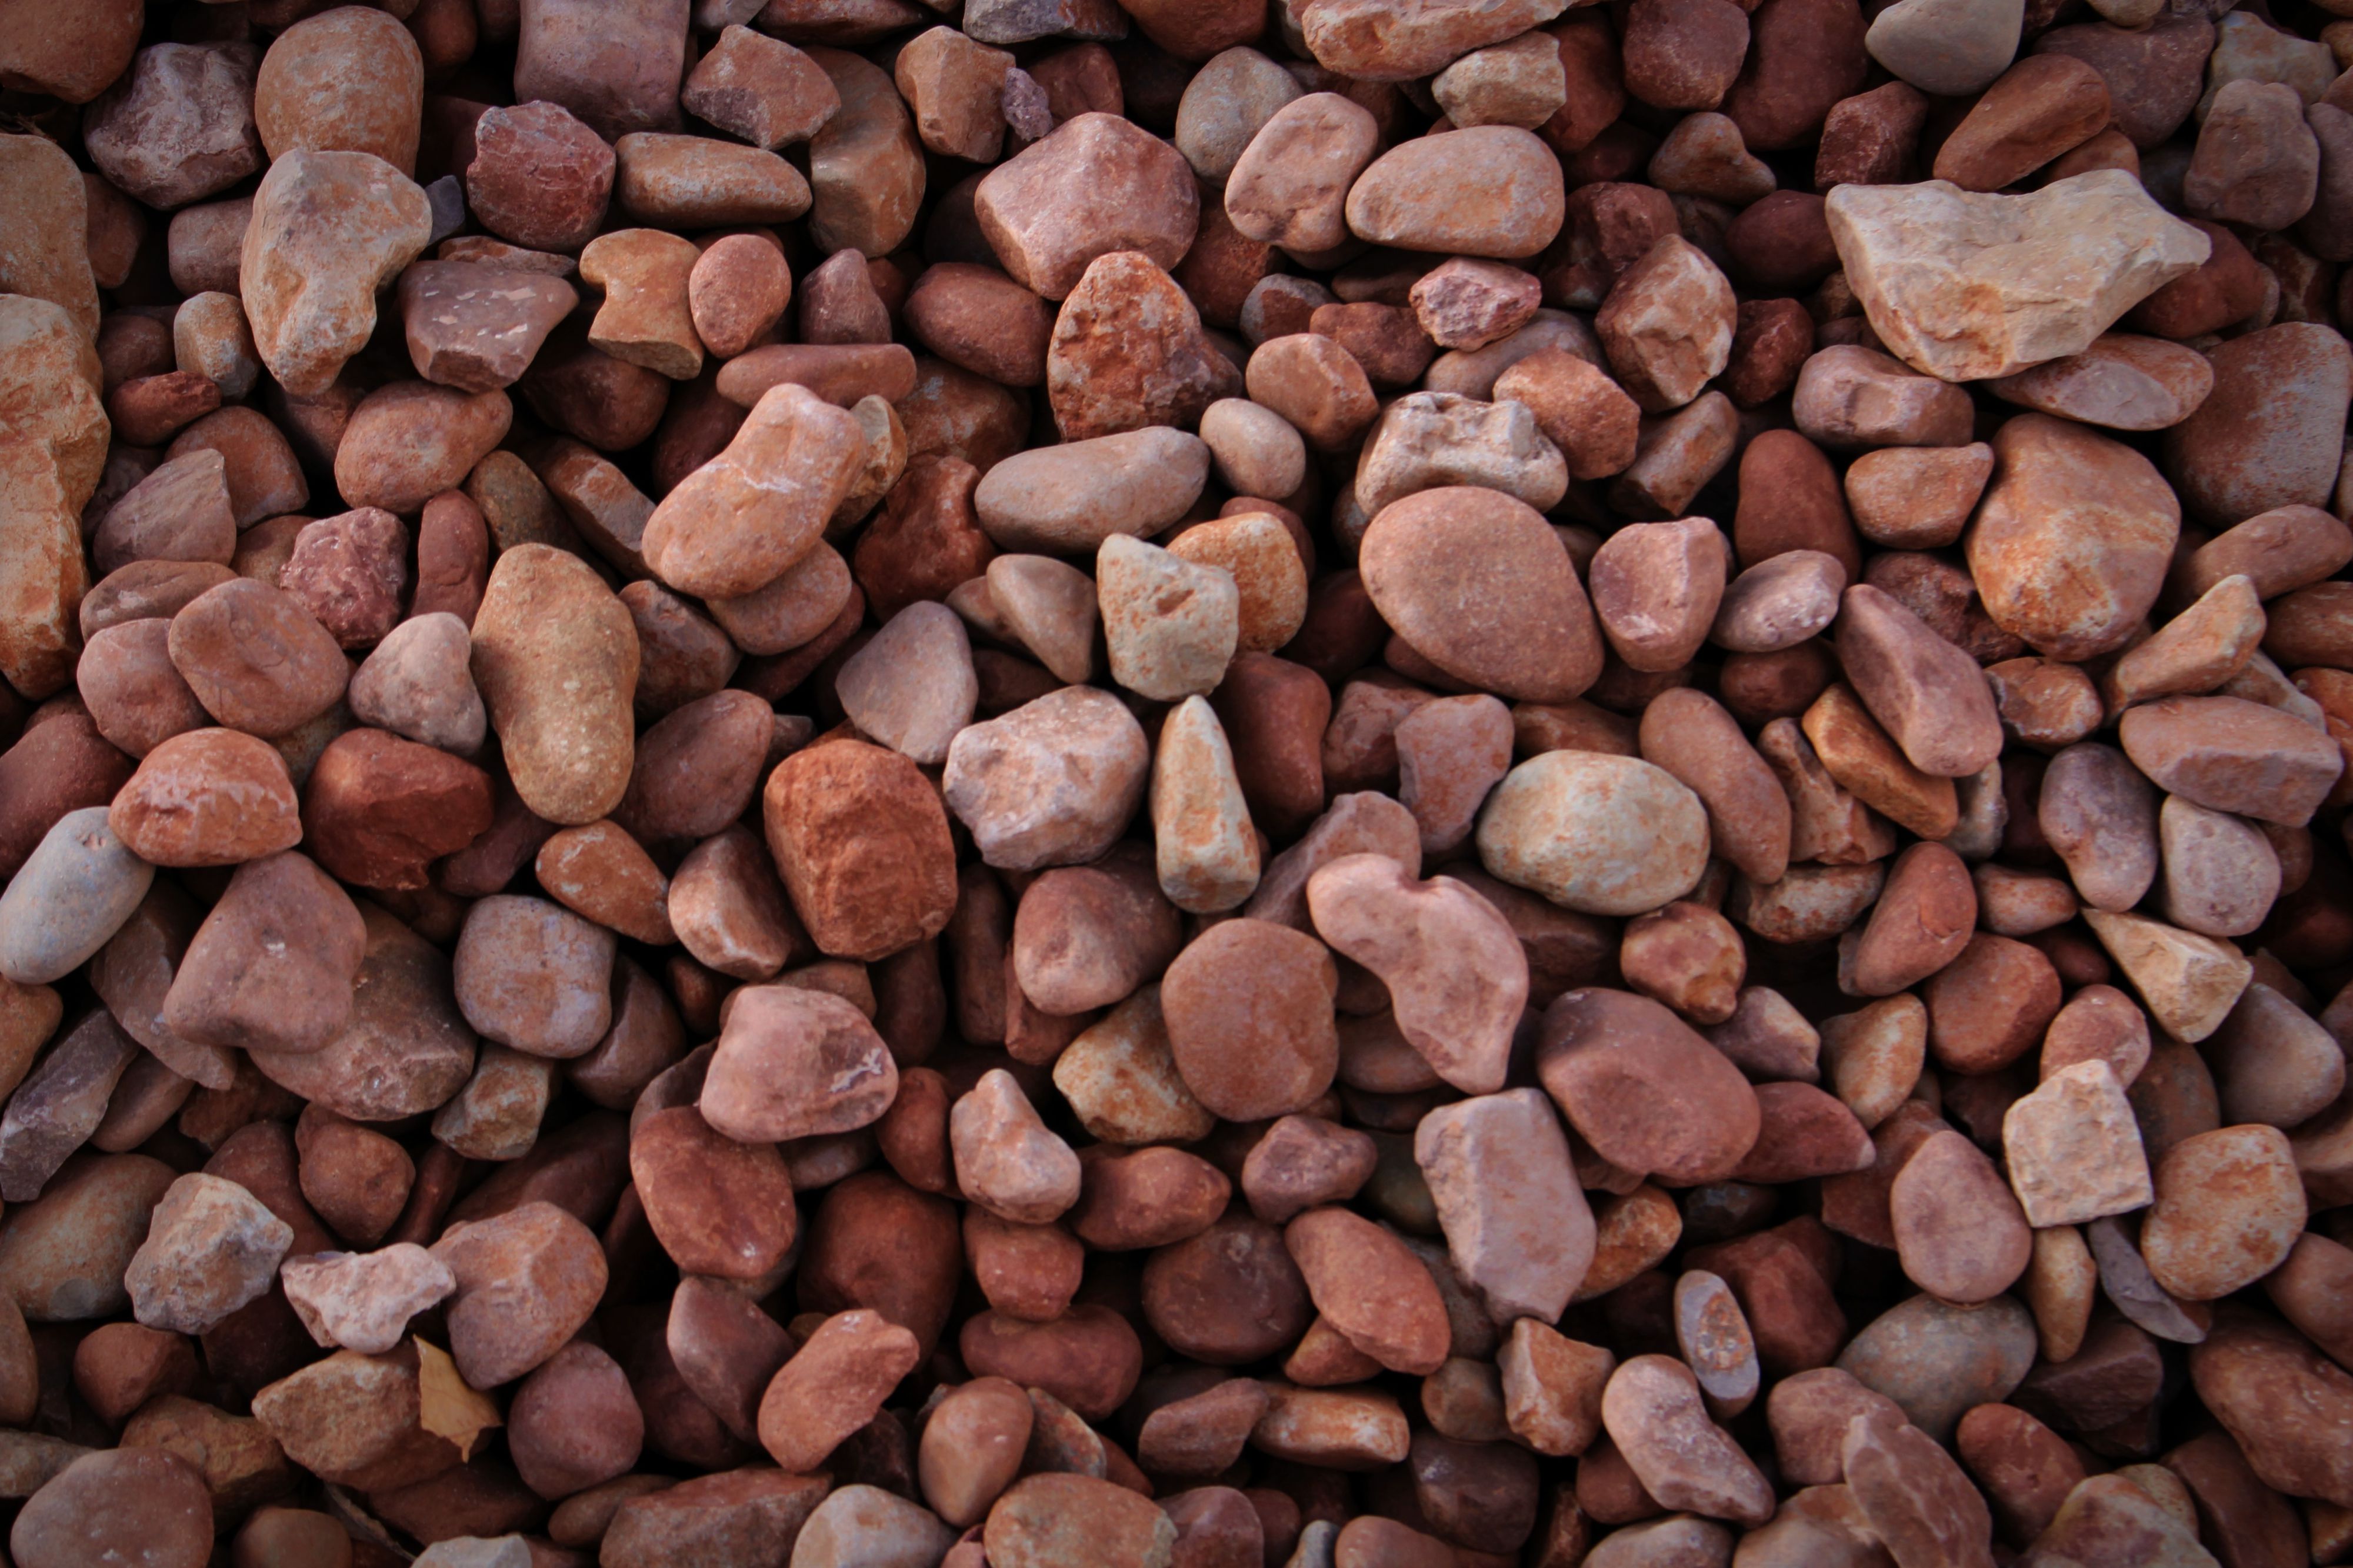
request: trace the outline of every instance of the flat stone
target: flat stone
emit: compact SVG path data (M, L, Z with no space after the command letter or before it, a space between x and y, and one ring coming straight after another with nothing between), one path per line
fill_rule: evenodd
M323 1253L286 1259L280 1277L288 1301L317 1344L373 1354L392 1351L406 1334L410 1319L449 1296L457 1289L454 1276L428 1250L413 1243L396 1243L372 1253Z
M1725 1179L1739 1164L1757 1140L1762 1119L1756 1094L1731 1061L1661 1004L1632 993L1596 987L1566 992L1546 1009L1537 1059L1537 1076L1580 1136L1613 1165L1683 1184Z
M1113 534L1153 535L1178 519L1194 503L1208 476L1209 449L1198 437L1160 426L1025 451L988 469L972 496L979 522L1000 549L1063 555L1092 552Z
M1566 209L1558 161L1538 137L1515 126L1486 125L1403 142L1372 162L1349 188L1345 212L1350 232L1361 239L1401 248L1510 259L1535 256L1557 236Z
M1456 678L1509 699L1561 702L1584 691L1599 674L1601 643L1572 564L1535 510L1525 503L1474 486L1448 486L1419 492L1383 509L1366 531L1358 554L1366 586L1384 618L1420 654Z
M1483 1298L1495 1319L1556 1320L1582 1283L1592 1260L1592 1220L1570 1163L1568 1146L1553 1107L1541 1090L1525 1089L1473 1098L1425 1115L1415 1134L1415 1159L1427 1179L1457 1272Z
M1848 278L1879 339L1917 370L1952 381L1998 377L2084 351L2131 306L2206 259L2200 234L2162 212L2134 178L2117 170L2070 176L2028 195L1972 195L1938 180L1910 186L1844 186L1828 198L1827 219Z

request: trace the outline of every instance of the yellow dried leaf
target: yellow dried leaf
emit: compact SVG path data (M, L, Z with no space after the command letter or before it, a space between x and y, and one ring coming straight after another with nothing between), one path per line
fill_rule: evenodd
M459 1450L461 1462L469 1460L483 1431L502 1424L498 1409L492 1399L466 1384L448 1353L418 1337L414 1342L419 1360L420 1425L422 1428L452 1443Z

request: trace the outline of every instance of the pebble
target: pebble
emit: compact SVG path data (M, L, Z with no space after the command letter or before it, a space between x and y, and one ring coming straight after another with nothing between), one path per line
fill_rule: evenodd
M1048 300L1063 300L1094 258L1114 251L1138 251L1164 268L1176 266L1190 239L1199 207L1191 171L1176 150L1155 140L1117 115L1082 113L1063 122L1050 135L985 175L974 195L974 211L983 237L1014 280ZM1059 193L1073 188L1094 192L1094 199L1077 213L1062 210Z
M2334 480L2322 434L2353 395L2353 354L2341 337L2306 322L2284 322L2217 346L2209 358L2214 373L2214 390L2192 415L2168 432L2165 441L2167 461L2189 515L2225 527L2286 504L2319 505L2328 498Z
M1590 1212L1575 1179L1567 1144L1552 1107L1541 1090L1525 1089L1473 1098L1427 1115L1416 1131L1415 1157L1430 1190L1457 1272L1483 1299L1495 1320L1556 1320L1584 1279L1593 1258L1594 1234Z
M1932 183L1905 186L1849 186L1829 197L1826 216L1846 274L1879 339L1914 368L1948 380L1993 378L2083 351L2127 310L2206 259L2197 231L2160 210L2133 177L2118 170L2073 175L2027 195L1978 195Z
M721 453L666 495L645 521L642 549L646 563L668 584L684 594L720 599L752 594L785 574L815 547L835 509L848 494L866 444L855 419L805 387L786 381L760 394L750 414ZM749 503L755 496L765 504L755 511Z
M887 1110L898 1085L898 1072L881 1037L862 1012L839 996L793 984L750 986L728 1012L696 1103L713 1130L744 1142L765 1142L850 1131L872 1123Z
M545 1201L533 1200L497 1216L453 1225L430 1249L456 1280L456 1289L445 1310L451 1353L467 1383L477 1389L498 1386L533 1370L560 1350L587 1318L603 1291L608 1271L592 1233L568 1213Z
M1303 1110L1328 1089L1337 1067L1338 1044L1328 1005L1339 984L1332 957L1315 939L1266 921L1242 918L1213 925L1179 952L1164 977L1161 1003L1175 1065L1189 1092L1211 1113L1230 1120L1257 1120Z
M1150 755L1141 727L1125 707L1109 694L1080 687L1049 693L1000 717L966 727L951 746L943 788L949 807L972 834L985 862L1018 871L1092 860L1114 842L1145 797Z
M638 639L627 611L580 558L548 545L524 544L499 554L471 631L471 670L516 789L534 814L563 826L586 823L609 814L628 786L634 750L631 708L638 668Z
M171 738L151 750L109 806L109 826L132 854L153 864L168 867L235 865L294 846L301 836L297 796L283 759L265 742L234 730L199 729Z
M397 625L380 640L353 674L344 695L355 718L409 740L465 757L479 752L488 733L487 710L470 673L471 642L466 619L446 610L415 616Z
M1697 1379L1680 1361L1653 1353L1625 1361L1610 1376L1600 1405L1604 1426L1645 1492L1663 1506L1750 1525L1763 1524L1774 1513L1771 1487L1729 1436L1707 1416Z
M2338 865L2348 534L2335 517L2352 377L2331 270L2346 251L2334 33L2110 0L2064 27L1997 0L1641 0L1612 22L1544 1L973 1L960 18L905 5L544 0L174 19L31 1L0 20L0 79L73 107L82 139L2 138L0 460L0 1397L21 1562L76 1563L40 1516L81 1455L184 1453L211 1513L137 1538L147 1556L342 1562L343 1526L290 1500L342 1486L422 1562L1197 1563L2249 1562L2330 1557L2348 1536L2330 1203L2344 1194ZM62 1323L88 1432L43 1423ZM108 1485L57 1516L109 1521L169 1488Z
M1000 549L1069 555L1098 548L1113 534L1153 535L1183 515L1198 497L1208 474L1209 450L1200 438L1177 430L1155 427L1029 450L989 468L973 493L973 505L981 527Z
M1626 916L1653 909L1691 890L1704 871L1710 839L1706 814L1699 797L1665 770L1637 759L1596 752L1545 752L1515 767L1495 786L1481 814L1476 837L1481 862L1492 875L1583 913Z
M45 984L64 977L100 950L138 908L153 881L154 868L133 854L109 826L106 808L92 806L68 813L58 819L0 896L0 974L18 984Z
M396 1243L371 1253L318 1254L285 1259L280 1277L288 1300L317 1343L373 1354L392 1351L400 1342L411 1318L448 1296L457 1288L449 1269L427 1250L413 1243Z
M587 242L605 213L617 163L611 147L561 103L542 99L488 110L475 121L474 155L464 174L469 207L496 235L522 247L543 251L574 252Z
M1218 685L1240 644L1241 598L1233 574L1220 565L1194 562L1124 533L1113 533L1102 542L1094 559L1098 602L1112 678L1124 687L1156 701L1173 701L1205 693Z
M1678 1183L1720 1180L1737 1166L1757 1139L1761 1118L1757 1097L1731 1062L1657 1001L1630 993L1595 988L1566 992L1546 1009L1537 1057L1538 1077L1583 1139L1613 1164L1630 1172L1661 1174Z
M1599 674L1601 646L1584 592L1565 552L1529 506L1475 487L1446 486L1406 497L1376 515L1360 548L1360 572L1377 609L1408 643L1441 669L1515 700L1561 702L1585 690ZM1437 571L1440 555L1457 559L1474 537L1479 542L1471 571Z
M139 1447L86 1453L60 1468L28 1496L9 1533L11 1555L28 1568L77 1568L79 1564L132 1560L132 1554L160 1568L195 1568L207 1561L212 1546L215 1510L204 1479L195 1465L165 1448Z
M245 232L238 288L259 353L272 376L298 396L326 392L347 360L364 345L375 328L375 296L422 250L430 235L430 211L422 191L381 157L366 150L290 150L275 156L254 197L252 216Z
M1729 362L1736 322L1735 304L1729 283L1704 252L1678 236L1667 236L1655 244L1618 276L1593 322L1620 384L1644 411L1655 414L1687 405Z
M2140 1248L2158 1284L2179 1300L2199 1301L2220 1299L2268 1274L2285 1261L2304 1222L2306 1203L2286 1136L2275 1128L2257 1124L2225 1127L2182 1140L2158 1163L2155 1202L2141 1230Z
M1231 163L1225 184L1224 209L1236 230L1249 239L1309 253L1330 251L1350 237L1343 203L1378 150L1379 127L1369 110L1337 92L1315 92L1292 98L1268 114Z
M1398 1030L1445 1080L1474 1095L1492 1093L1503 1086L1513 1035L1527 997L1527 962L1509 927L1483 899L1451 878L1419 881L1395 861L1378 854L1356 854L1330 860L1307 881L1307 906L1318 934L1339 953L1378 975L1388 992ZM1440 952L1470 960L1468 967L1431 963Z
M1461 139L1425 138L1401 144L1372 161L1348 187L1345 214L1350 234L1374 244L1503 259L1531 258L1549 244L1560 229L1566 202L1557 162L1535 134L1513 126L1485 124L1450 133Z

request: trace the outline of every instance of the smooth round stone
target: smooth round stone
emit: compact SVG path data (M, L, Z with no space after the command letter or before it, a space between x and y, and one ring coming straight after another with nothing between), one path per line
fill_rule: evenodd
M1383 508L1366 530L1358 558L1363 582L1382 616L1418 653L1457 679L1509 699L1543 702L1568 701L1589 687L1601 672L1602 644L1584 590L1566 551L1538 511L1513 498L1482 487L1448 486L1419 492Z
M2333 1500L2353 1494L2353 1446L2346 1438L2353 1424L2353 1377L2318 1353L2305 1339L2264 1316L2235 1312L2217 1322L2214 1331L2189 1353L2194 1391L2244 1452L2246 1466L2263 1485L2293 1496Z
M1725 589L1710 632L1711 640L1736 653L1767 654L1794 646L1827 628L1837 616L1846 579L1845 568L1835 557L1818 551L1794 549L1768 558L1745 570Z
M237 578L205 592L173 617L167 642L171 659L206 710L225 726L267 738L283 735L327 710L344 691L349 668L334 638L293 595L251 578Z
M1577 1131L1600 1157L1628 1172L1657 1175L1680 1186L1718 1181L1729 1176L1758 1140L1762 1117L1757 1094L1731 1060L1663 1005L1634 993L1597 987L1566 992L1546 1009L1536 1057L1536 1076Z
M456 996L470 1026L490 1038L535 1056L560 1058L580 1056L594 1048L610 1024L610 975L617 942L614 933L544 900L502 895L479 900L469 911L456 947L453 978Z
M1597 752L1560 751L1540 754L1513 769L1489 795L1475 837L1482 863L1495 877L1582 913L1624 917L1652 910L1691 891L1704 872L1711 843L1706 814L1698 797L1668 772L1639 759Z
M2196 1134L2174 1145L2156 1166L2156 1203L2141 1230L2140 1249L2158 1284L2179 1300L2215 1300L2259 1279L2285 1261L2305 1225L2306 1202L2287 1135L2265 1124L2247 1124Z
M1196 1099L1215 1115L1236 1121L1262 1120L1303 1110L1329 1088L1338 1065L1338 1043L1331 1007L1340 984L1332 956L1314 938L1271 921L1236 918L1210 927L1176 956L1163 980L1161 1002L1176 1068Z
M499 553L471 629L471 670L518 794L536 816L565 826L593 822L613 811L628 785L634 760L633 703L640 665L636 628L628 610L581 558L552 546L527 542Z
M2073 661L2116 650L2130 639L2153 605L2169 566L2180 523L2180 503L2153 465L2133 449L2075 424L2034 413L2008 420L1993 438L1998 471L1964 542L1969 569L1993 622L2048 656Z
M858 1483L837 1487L813 1512L795 1541L792 1568L913 1568L939 1563L955 1540L955 1533L930 1510L878 1486Z
M1869 1388L1894 1401L1919 1428L1940 1441L1947 1439L1964 1413L1975 1405L2004 1400L2034 1365L2038 1342L2033 1320L2026 1308L2011 1298L2000 1295L1978 1307L1953 1305L1924 1294L1904 1301L1862 1328L1839 1356L1836 1364Z
M0 1288L11 1295L28 1321L68 1321L120 1316L129 1305L122 1277L146 1235L155 1207L175 1178L171 1168L145 1155L103 1155L63 1169L32 1203L12 1206L0 1234Z
M273 160L297 150L372 153L406 175L414 173L422 110L424 62L414 35L389 15L351 6L300 20L279 36L262 59L256 81L253 115L261 142Z
M141 1447L100 1450L77 1458L26 1500L11 1530L8 1544L13 1561L23 1568L103 1568L114 1564L136 1564L140 1568L200 1568L210 1560L213 1543L213 1502L203 1474L186 1459L167 1448Z
M1400 248L1509 259L1535 256L1559 233L1566 207L1559 158L1534 133L1511 126L1482 126L1405 142L1375 161L1351 185L1345 208L1348 227L1359 238Z
M110 827L107 807L92 805L59 817L0 896L0 975L19 984L44 984L62 978L99 951L140 905L153 882L155 868L132 852Z
M1936 1131L1919 1146L1891 1184L1889 1205L1899 1260L1907 1278L1943 1300L1957 1303L1983 1302L2000 1294L2024 1273L2031 1255L2031 1234L2007 1182L1982 1151L1960 1133Z
M1030 1476L1006 1492L989 1510L984 1534L987 1562L995 1568L1072 1568L1081 1563L1170 1563L1176 1541L1176 1525L1155 1503L1124 1486L1082 1475L1048 1473Z
M1001 549L1051 554L1091 553L1115 532L1147 537L1180 519L1198 498L1209 475L1210 449L1198 436L1156 426L1024 451L989 468L972 495L980 525Z
M109 825L132 852L156 865L173 867L228 866L294 846L302 837L298 800L283 758L266 742L231 729L202 729L172 738L151 752L109 806Z

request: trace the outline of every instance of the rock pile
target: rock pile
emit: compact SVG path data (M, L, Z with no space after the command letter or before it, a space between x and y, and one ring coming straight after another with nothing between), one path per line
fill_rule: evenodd
M0 1522L25 1568L2275 1568L2353 1562L2353 12L2201 0L0 0Z

